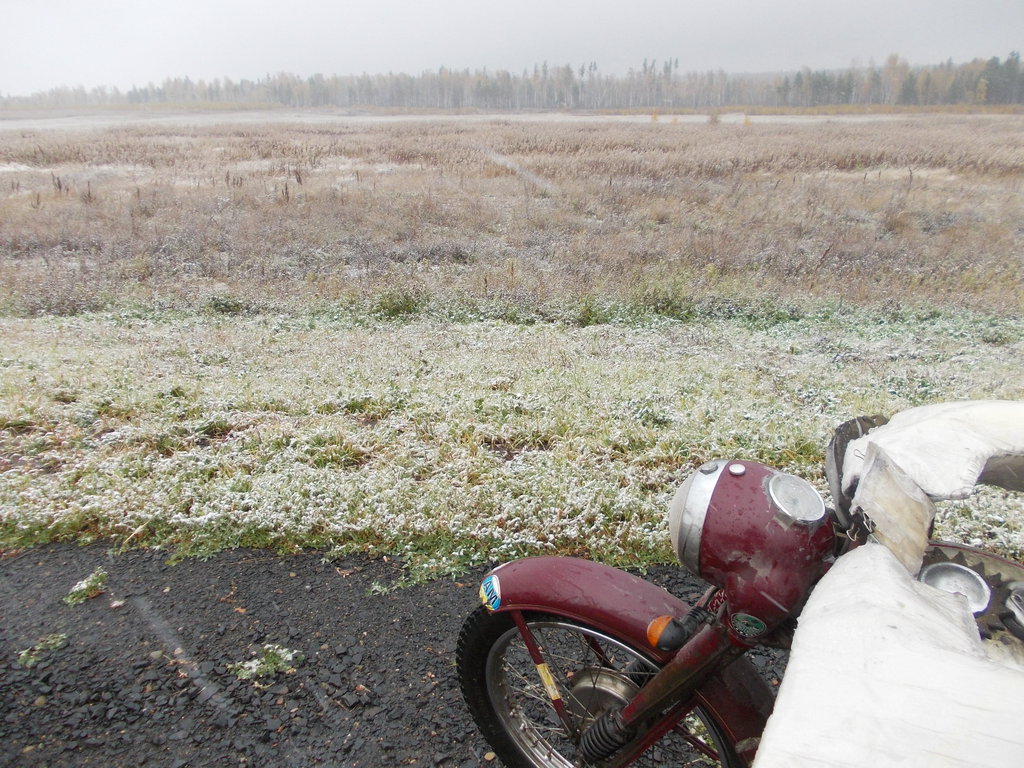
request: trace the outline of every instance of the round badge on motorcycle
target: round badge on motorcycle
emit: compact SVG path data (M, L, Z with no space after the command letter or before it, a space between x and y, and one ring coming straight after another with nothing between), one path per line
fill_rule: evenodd
M731 615L731 624L732 628L737 635L746 638L750 638L758 636L765 632L766 626L764 622L757 618L751 615L742 613L737 613Z
M501 602L500 583L496 575L490 575L484 579L481 585L479 593L482 603L491 611L495 611L500 608Z

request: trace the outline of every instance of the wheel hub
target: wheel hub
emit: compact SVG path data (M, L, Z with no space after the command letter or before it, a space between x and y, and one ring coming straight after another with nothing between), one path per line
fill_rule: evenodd
M566 706L574 718L586 724L596 719L612 708L620 708L629 702L639 690L638 686L619 672L605 667L595 666L582 669L574 675L570 690L571 694L566 701Z

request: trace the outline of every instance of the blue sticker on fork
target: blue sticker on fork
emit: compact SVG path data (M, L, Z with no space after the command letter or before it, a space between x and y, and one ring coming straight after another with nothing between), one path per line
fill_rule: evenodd
M494 611L498 610L501 604L500 584L497 575L489 575L482 583L480 589L480 597L482 602L489 610Z

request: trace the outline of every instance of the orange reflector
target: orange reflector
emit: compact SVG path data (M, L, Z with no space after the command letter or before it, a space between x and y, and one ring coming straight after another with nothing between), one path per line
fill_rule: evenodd
M673 621L673 617L668 615L663 615L652 620L647 627L647 640L650 646L657 648L662 634L667 626Z

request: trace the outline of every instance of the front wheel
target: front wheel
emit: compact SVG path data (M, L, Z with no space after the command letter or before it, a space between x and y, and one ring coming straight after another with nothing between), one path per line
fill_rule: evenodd
M458 646L458 673L462 692L473 718L494 751L509 768L571 768L577 765L579 735L608 709L622 707L660 668L639 651L595 629L568 619L536 613L523 614L565 704L575 734L570 734L557 714L517 627L508 613L492 613L482 606L467 617L460 634ZM724 737L722 728L700 707L693 707L665 735L631 764L639 766L719 766L739 768L743 765Z

